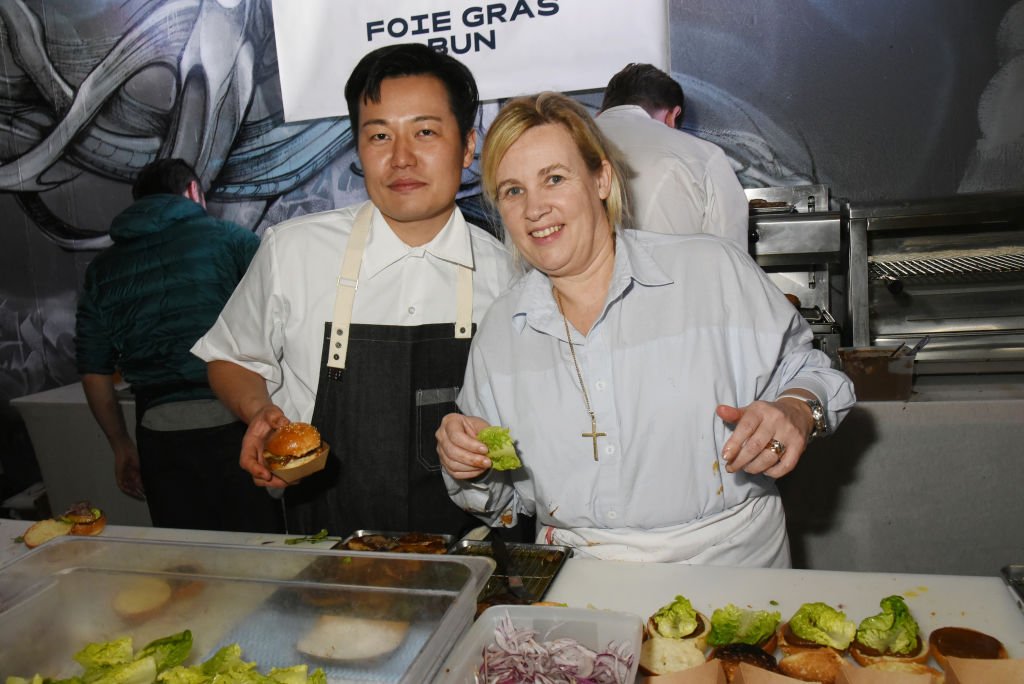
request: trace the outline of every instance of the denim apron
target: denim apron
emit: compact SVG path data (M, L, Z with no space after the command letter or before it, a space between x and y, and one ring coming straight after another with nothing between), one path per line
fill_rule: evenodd
M462 383L472 337L472 270L458 266L456 322L415 326L351 324L351 315L362 256L369 233L373 207L368 201L357 214L343 260L332 322L326 323L318 386L312 421L332 450L324 470L285 490L288 533L314 534L324 527L333 535L347 536L355 530L412 531L454 534L481 523L450 500L441 473L434 434L445 414L457 411L455 400Z

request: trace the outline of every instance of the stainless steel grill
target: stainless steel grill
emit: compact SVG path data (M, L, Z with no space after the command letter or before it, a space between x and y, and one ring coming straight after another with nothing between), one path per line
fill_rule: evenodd
M932 340L917 357L917 373L1024 372L1024 193L991 193L926 200L865 204L849 203L843 207L849 238L849 313L854 347L911 345L926 335Z
M874 279L926 277L948 277L955 278L971 274L1017 273L1024 272L1024 251L999 254L966 254L944 258L896 259L873 257L869 259L870 276Z

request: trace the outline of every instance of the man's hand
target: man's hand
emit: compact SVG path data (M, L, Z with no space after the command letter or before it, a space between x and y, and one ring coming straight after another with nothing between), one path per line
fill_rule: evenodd
M725 422L735 425L734 432L723 448L722 454L728 472L744 471L751 474L763 474L777 479L791 471L797 464L806 446L808 437L813 426L813 419L807 404L797 399L784 398L774 402L756 401L742 408L719 404L715 413ZM772 449L773 439L783 447Z
M127 495L139 500L145 500L145 494L140 471L139 457L136 444L129 438L113 447L115 462L115 476L118 487Z
M280 408L273 404L268 404L250 418L245 436L243 438L239 463L241 467L252 475L254 483L258 486L281 488L285 487L289 484L273 474L267 466L263 457L264 446L271 432L291 422L284 414Z
M438 443L437 450L442 465L451 477L458 479L472 479L485 473L491 466L491 462L487 456L488 448L475 437L481 429L488 427L488 423L482 418L453 413L445 416L435 434Z

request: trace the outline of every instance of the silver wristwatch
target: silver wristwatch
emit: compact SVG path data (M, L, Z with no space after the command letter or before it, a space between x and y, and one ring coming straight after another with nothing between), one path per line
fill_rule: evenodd
M778 396L778 399L785 398L790 398L797 399L804 402L810 407L813 422L813 426L808 438L809 439L828 433L828 428L825 410L821 402L816 399L811 399L795 394L789 393Z

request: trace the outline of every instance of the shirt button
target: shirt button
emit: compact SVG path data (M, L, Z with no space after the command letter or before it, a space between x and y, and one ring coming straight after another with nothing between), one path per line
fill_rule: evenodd
M617 519L617 512L613 511L610 511L607 513L607 517L612 520Z
M416 310L417 309L413 306L410 306L408 309L408 313L411 315L415 314Z
M610 455L615 453L615 446L611 445L609 445L605 447L605 453Z
M595 382L595 388L600 391L603 391L605 388L605 383L603 380L599 380Z

